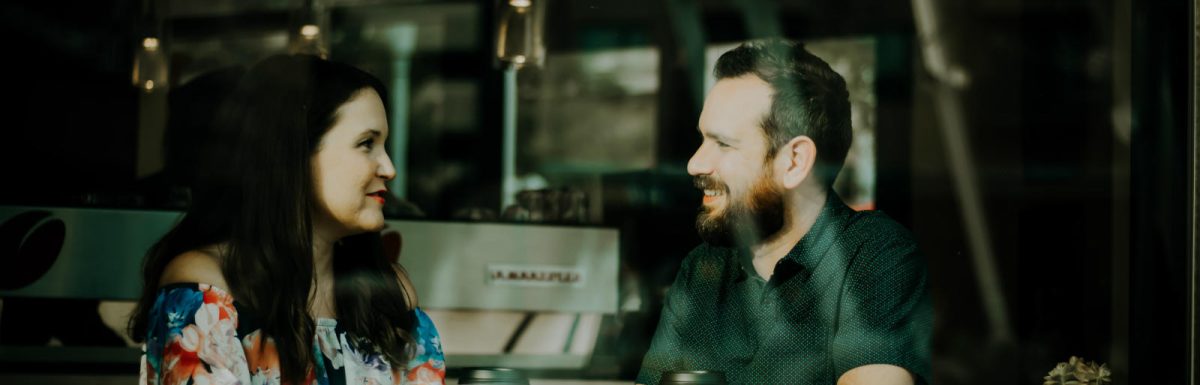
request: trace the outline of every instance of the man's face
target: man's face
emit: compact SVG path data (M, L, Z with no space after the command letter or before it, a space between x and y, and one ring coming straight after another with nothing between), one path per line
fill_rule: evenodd
M772 91L768 84L755 76L747 75L742 77L722 79L715 84L705 102L698 129L703 137L703 142L688 162L688 173L695 177L696 186L704 192L703 202L696 223L699 234L708 243L721 246L730 246L736 243L746 246L753 245L778 233L784 222L783 189L775 178L774 158L768 158L769 144L760 125L770 108Z

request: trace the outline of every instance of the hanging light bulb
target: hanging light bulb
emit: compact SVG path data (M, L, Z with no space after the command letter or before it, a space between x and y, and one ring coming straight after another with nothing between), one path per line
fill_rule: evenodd
M162 23L154 0L145 0L143 4L143 14L141 20L141 29L145 31L135 50L132 78L132 82L134 86L148 93L158 89L165 89L168 84L168 65L167 55L162 38Z
M517 69L528 65L541 66L545 53L545 48L542 40L543 18L547 1L539 0L535 4L533 0L499 0L496 23L496 58L503 67L504 79L501 163L501 210L505 210L513 204L518 187L516 161L517 105Z
M315 0L304 0L302 6L293 14L289 32L288 52L295 54L309 54L327 58L329 53L327 37L328 33L328 14L324 5Z
M542 15L545 2L539 2L535 5L532 0L502 0L498 11L497 28L496 56L499 61L519 67L531 64L540 66L544 57L544 45L542 39Z
M300 29L300 34L303 38L307 40L311 40L316 39L320 32L319 26L311 24L305 24Z

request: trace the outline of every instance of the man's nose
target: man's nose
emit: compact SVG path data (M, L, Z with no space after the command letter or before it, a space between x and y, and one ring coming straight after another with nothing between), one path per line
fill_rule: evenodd
M708 156L707 145L702 143L689 160L687 166L687 170L689 174L694 176L699 175L707 175L712 173L712 168L711 161Z

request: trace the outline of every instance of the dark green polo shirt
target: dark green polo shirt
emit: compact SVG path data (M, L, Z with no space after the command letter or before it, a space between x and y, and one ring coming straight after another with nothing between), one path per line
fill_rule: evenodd
M911 371L918 384L929 383L932 316L925 262L908 230L878 211L854 212L832 192L812 228L776 266L769 282L755 273L748 250L700 245L687 256L665 300L660 322L637 379L638 384L657 385L662 372L672 370L716 370L725 372L730 384L834 384L844 372L866 364L892 364Z

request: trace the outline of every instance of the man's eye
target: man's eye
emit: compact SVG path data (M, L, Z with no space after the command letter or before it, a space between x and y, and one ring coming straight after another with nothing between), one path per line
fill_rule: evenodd
M717 141L718 146L722 148L726 148L730 147L728 144L720 141Z

